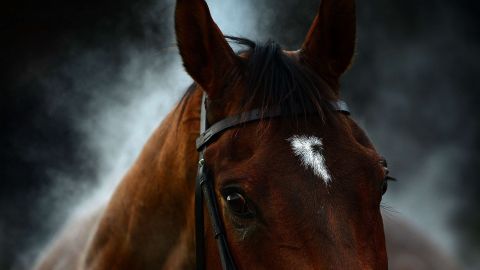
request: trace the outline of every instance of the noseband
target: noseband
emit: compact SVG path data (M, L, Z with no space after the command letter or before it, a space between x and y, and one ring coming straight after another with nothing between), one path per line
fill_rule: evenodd
M206 95L204 94L202 99L200 125L200 134L196 141L196 147L199 154L198 173L197 173L195 193L195 220L196 254L196 270L205 270L205 250L204 227L204 219L203 202L205 201L210 218L213 231L218 246L221 263L224 270L234 270L236 269L234 260L228 246L224 227L218 211L218 205L215 194L214 189L213 179L209 176L204 157L205 151L208 146L215 138L226 130L246 123L257 121L264 119L274 118L283 116L281 109L277 108L266 113L262 113L258 108L254 110L223 119L211 126L208 125L206 114ZM341 100L329 101L332 110L345 114L350 114L347 104Z

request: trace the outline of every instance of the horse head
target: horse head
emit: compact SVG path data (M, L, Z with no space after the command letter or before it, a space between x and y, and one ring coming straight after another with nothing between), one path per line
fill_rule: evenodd
M380 205L388 177L385 160L379 155L366 135L349 115L332 110L330 104L340 98L340 78L350 65L354 54L356 25L354 0L324 0L301 48L297 51L286 51L274 42L256 44L246 39L229 38L246 46L245 50L235 53L211 16L207 4L202 0L177 0L175 22L178 46L186 70L206 96L206 119L209 124L215 124L223 119L256 109L260 115L267 115L274 110L281 110L281 117L266 117L228 129L217 135L204 151L204 159L211 179L221 222L225 232L229 250L238 269L387 269L387 259ZM205 259L208 270L221 268L211 224L207 221L205 225Z

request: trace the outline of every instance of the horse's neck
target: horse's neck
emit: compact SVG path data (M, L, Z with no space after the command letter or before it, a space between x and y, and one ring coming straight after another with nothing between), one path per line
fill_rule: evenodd
M143 268L169 266L166 268L189 268L194 261L194 186L196 173L197 155L194 144L195 139L198 134L199 122L199 107L201 103L201 93L197 90L180 104L184 109L178 108L170 113L146 144L140 156L116 190L102 219L87 256L87 265L93 268L112 267L112 263L119 266L129 268Z

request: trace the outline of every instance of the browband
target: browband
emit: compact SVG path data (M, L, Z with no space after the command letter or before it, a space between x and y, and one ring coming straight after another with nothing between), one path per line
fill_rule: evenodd
M246 123L268 118L273 118L283 116L282 111L279 107L262 113L260 109L256 109L233 116L228 117L214 124L205 131L199 135L199 136L196 140L196 146L198 152L204 147L209 144L212 139L215 135L235 126ZM340 112L349 116L350 112L348 106L346 102L342 100L335 101L328 101L333 110ZM202 107L206 106L202 103Z

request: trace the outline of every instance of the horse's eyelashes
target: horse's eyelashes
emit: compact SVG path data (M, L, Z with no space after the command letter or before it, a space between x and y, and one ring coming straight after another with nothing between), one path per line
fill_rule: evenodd
M398 181L397 178L387 175L385 179L385 180L390 181L395 181L393 182Z
M388 164L386 159L384 158L383 157L380 161L380 163L383 167L388 168Z

